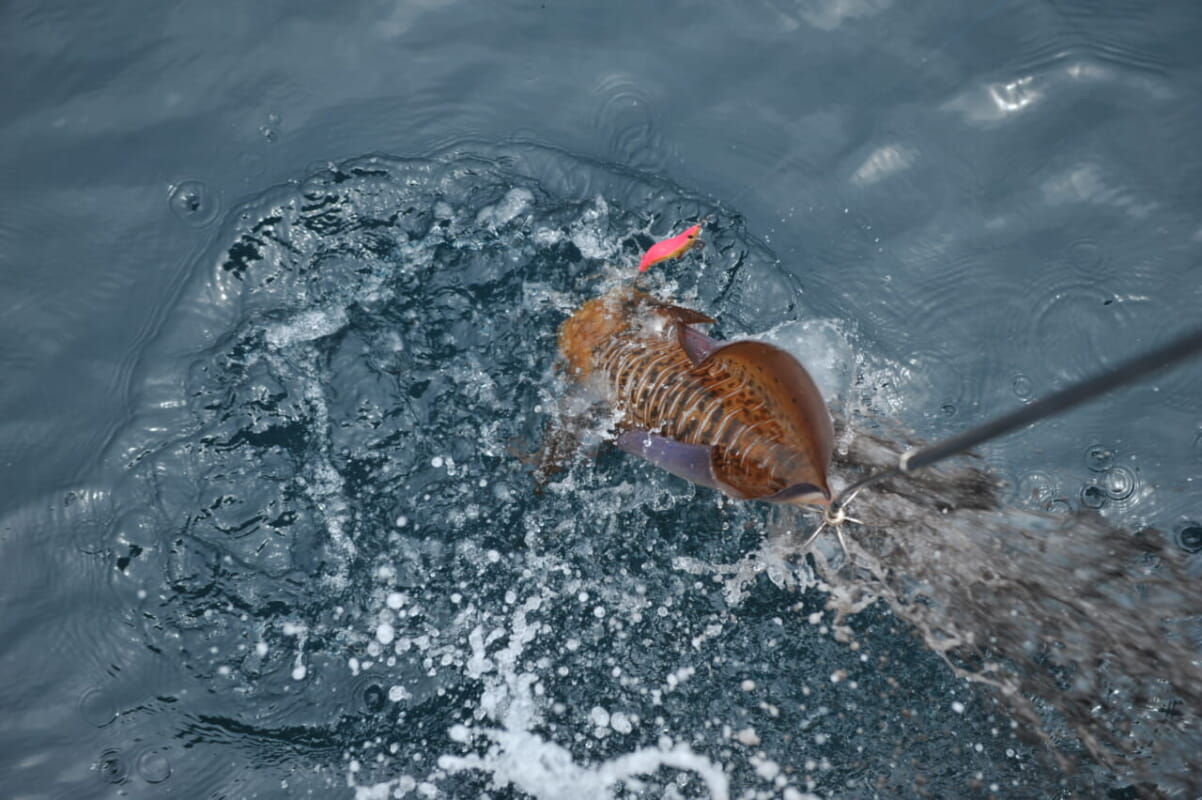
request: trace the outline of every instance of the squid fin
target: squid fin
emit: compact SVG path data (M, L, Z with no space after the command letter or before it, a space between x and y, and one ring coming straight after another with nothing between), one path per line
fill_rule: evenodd
M721 343L698 331L686 325L678 326L678 342L694 365L699 365L721 347Z
M640 457L665 470L686 480L712 488L720 488L712 468L711 447L704 445L688 444L644 430L629 430L617 436L617 446L625 452Z
M676 305L663 304L656 306L655 311L675 324L679 343L695 366L699 364L722 345L717 341L690 326L698 324L714 324L715 320L702 312Z
M831 499L831 493L829 489L805 482L800 482L785 488L774 494L760 498L769 502L827 505Z
M681 325L704 324L714 324L715 320L704 313L681 306L664 303L656 303L655 312L676 323Z

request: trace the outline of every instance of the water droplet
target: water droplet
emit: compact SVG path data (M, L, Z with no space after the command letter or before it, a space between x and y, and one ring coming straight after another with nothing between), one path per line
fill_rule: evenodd
M955 405L951 404L945 404L941 406L941 411L945 417L951 417L955 415L957 410Z
M153 784L161 783L169 778L172 773L170 762L164 754L154 751L146 751L138 758L136 768L139 775L147 782Z
M117 717L117 710L116 705L107 692L97 688L87 689L81 696L78 705L81 715L91 724L97 727L103 727L111 723Z
M1049 500L1057 494L1057 482L1048 474L1036 471L1023 476L1020 480L1018 486L1020 498L1043 508Z
M1060 497L1047 501L1042 508L1049 513L1058 514L1068 514L1072 512L1072 506L1066 498Z
M273 143L278 139L279 133L279 127L281 120L278 114L270 113L263 124L259 128L260 133L269 143Z
M1089 484L1084 486L1081 492L1081 498L1083 505L1089 508L1098 509L1105 505L1107 497L1107 493L1099 486L1095 484Z
M169 207L183 221L195 227L202 227L213 221L217 216L219 203L205 184L199 181L189 180L173 186L169 196Z
M1027 376L1020 374L1015 377L1013 384L1013 389L1017 397L1023 400L1029 399L1032 394L1032 382Z
M1117 465L1106 472L1103 481L1106 493L1111 499L1118 501L1125 500L1133 494L1136 487L1136 478L1132 470L1122 465Z
M1101 445L1093 445L1086 451L1085 458L1086 465L1089 470L1095 472L1104 472L1110 469L1113 464L1113 453L1109 450Z
M372 683L365 687L362 693L362 700L364 707L368 712L373 713L378 712L384 708L387 698L386 690L380 684Z
M1192 553L1202 551L1202 524L1190 521L1184 524L1177 532L1177 541L1180 547L1187 552Z
M1202 461L1202 432L1200 432L1195 438L1193 446L1193 451L1195 460Z
M675 499L671 491L664 489L660 489L655 491L649 504L653 510L661 512L669 510L675 505Z
M128 767L119 750L111 747L102 751L96 763L96 768L103 780L111 784L125 784L128 778Z

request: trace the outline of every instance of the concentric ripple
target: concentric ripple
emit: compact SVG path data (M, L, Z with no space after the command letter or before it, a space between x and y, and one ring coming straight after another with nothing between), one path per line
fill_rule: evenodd
M148 750L139 755L135 763L135 767L140 777L150 784L159 784L171 777L172 771L171 762L166 754L158 750Z
M609 154L617 162L644 169L662 169L667 159L664 140L653 110L660 105L654 93L649 91L632 76L625 73L614 73L604 77L592 90L600 99L596 106L594 127L602 132L609 144Z
M195 227L203 227L214 221L220 212L220 204L218 200L203 182L194 180L185 180L171 187L169 195L169 205L173 213L181 220Z
M127 759L117 748L107 748L99 754L95 767L101 779L106 783L120 785L128 782L130 769Z

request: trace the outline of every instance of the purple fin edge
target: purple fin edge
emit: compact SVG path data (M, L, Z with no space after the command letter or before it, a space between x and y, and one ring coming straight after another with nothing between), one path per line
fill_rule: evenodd
M678 330L678 340L680 345L694 365L698 365L721 347L722 343L687 325L679 325Z
M686 444L645 430L630 430L617 436L617 446L625 452L640 457L665 470L686 480L712 488L722 488L713 473L711 465L711 448L705 445Z

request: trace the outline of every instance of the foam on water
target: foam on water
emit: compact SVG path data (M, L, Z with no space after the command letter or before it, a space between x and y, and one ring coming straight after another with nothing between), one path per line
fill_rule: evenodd
M322 310L310 310L299 313L286 322L268 325L265 331L266 342L272 348L279 350L298 343L307 343L331 335L345 326L347 322L346 309L341 308L330 311Z
M490 659L484 657L484 644L479 627L469 636L474 655L468 666L468 677L483 678L485 687L480 706L485 720L501 724L500 728L457 726L448 732L451 739L469 747L481 742L487 745L484 755L440 756L438 766L449 773L471 770L487 772L497 786L512 785L542 800L573 796L589 798L613 798L612 787L640 775L652 774L662 767L696 772L704 781L713 800L728 800L730 784L721 768L682 745L673 744L666 736L655 748L644 748L594 764L577 764L570 750L531 732L545 720L531 688L540 680L537 674L516 672L515 668L523 648L535 638L537 628L530 625L526 614L538 610L544 600L536 597L525 600L514 614L508 636L509 645ZM589 713L589 719L599 730L609 726L612 718L605 710L595 706ZM629 722L616 724L614 730L620 733L631 733Z

